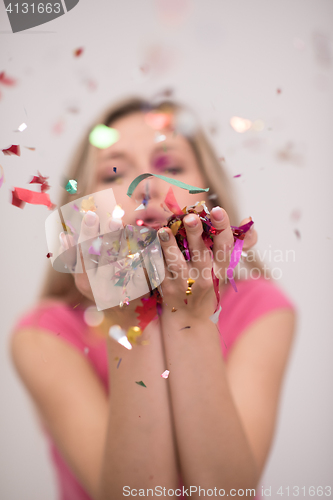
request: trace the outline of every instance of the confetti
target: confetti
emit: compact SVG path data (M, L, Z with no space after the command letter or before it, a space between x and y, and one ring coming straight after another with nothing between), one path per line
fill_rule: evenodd
M125 213L125 212L121 207L120 205L116 205L112 213L112 218L115 219L121 219Z
M172 312L176 312L177 310L174 306L171 311Z
M3 167L0 165L0 189L5 179L4 178L4 174Z
M117 368L118 369L120 364L122 360L122 358L119 359L116 369Z
M16 84L16 80L5 75L5 72L1 72L0 75L0 83L4 85L11 86L15 85Z
M117 172L117 168L115 167L113 167L113 172L116 173Z
M33 176L32 180L28 183L30 184L34 184L36 183L41 185L41 192L47 191L50 187L47 181L47 179L50 177L45 177L41 175L39 171L38 172L38 176Z
M301 239L301 235L299 230L297 229L295 229L294 232L297 238L300 239Z
M164 202L168 209L173 213L177 215L179 215L183 213L183 212L179 205L178 204L171 186L170 187L164 200Z
M169 370L165 370L161 375L162 378L167 379L169 376L169 372L170 374Z
M84 49L85 48L81 47L74 50L74 56L77 57L81 56L84 51Z
M234 175L233 178L237 178L241 177L242 174L236 174L238 175Z
M180 331L185 329L189 329L192 327L190 326L186 326L182 328L178 331Z
M24 146L25 148L31 151L35 151L37 149L34 147L30 147Z
M14 132L23 132L27 127L26 123L22 123L18 128L19 129L14 130Z
M20 156L20 146L18 145L12 145L8 148L4 149L2 149L2 152L6 155L15 155Z
M142 335L142 331L140 327L136 326L133 326L129 328L127 332L127 338L132 345L137 343L137 341L138 337Z
M75 180L69 180L65 187L66 191L70 194L76 194L77 192L77 181Z
M20 208L23 208L26 202L32 204L39 205L43 205L47 206L51 210L57 207L51 201L47 193L37 192L31 191L26 189L20 188L15 187L12 191L12 204Z
M80 304L79 302L78 304L76 304L73 308L73 309L77 308Z
M157 309L157 304L162 304L162 299L157 289L155 289L152 296L147 298L143 297L141 300L142 306L137 306L134 312L138 315L137 318L138 323L142 331L146 328L149 323L156 318L158 314Z
M103 149L108 148L119 140L119 134L117 130L102 124L100 124L95 126L89 136L89 140L92 145L98 148Z
M96 307L97 306L89 306L89 307L85 309L83 316L85 322L88 326L92 327L96 327L100 325L104 320L104 315L103 311L98 311Z
M126 333L119 325L114 325L110 327L109 332L109 336L115 340L129 350L133 349L131 344L127 338Z
M233 116L230 120L230 124L231 126L235 131L239 133L243 133L250 129L252 123L250 120L235 116Z
M218 322L219 316L221 312L222 308L222 306L220 305L217 311L216 311L208 318L215 324L219 323Z
M46 256L48 258L52 257L53 255L54 254L49 252Z
M164 113L156 111L151 111L145 114L145 120L147 124L148 125L152 128L156 130L159 130L167 128L170 124L172 119L172 115L169 113Z
M138 381L140 382L134 382L137 384L141 386L146 387L146 386L143 381Z
M93 212L97 210L97 208L96 208L93 196L91 196L87 199L83 199L81 203L81 210L84 212L93 211Z
M190 194L196 194L202 192L208 192L210 188L199 188L182 182L175 179L161 175L146 173L138 176L133 180L129 187L127 191L127 196L131 197L135 189L141 181L149 177L154 176L180 188L188 190Z
M101 255L101 254L102 238L96 238L92 243L88 251L90 254L97 255Z

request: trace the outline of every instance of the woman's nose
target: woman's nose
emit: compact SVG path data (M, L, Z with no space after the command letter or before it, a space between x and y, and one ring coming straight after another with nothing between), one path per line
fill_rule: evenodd
M147 178L140 182L140 183L137 187L136 191L134 195L137 200L143 203L144 201L148 203L150 201L154 201L160 203L164 200L162 198L166 191L166 187L165 189L166 184L164 181L153 176ZM147 169L146 171L142 173L147 173Z

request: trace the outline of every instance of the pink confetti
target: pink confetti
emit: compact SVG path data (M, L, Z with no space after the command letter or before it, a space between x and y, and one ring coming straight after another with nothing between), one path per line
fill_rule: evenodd
M0 164L0 173L1 171L0 180L0 189L4 181L4 172L2 167Z
M84 51L84 49L85 48L81 47L74 50L74 56L77 57L81 56Z
M167 379L169 376L169 372L170 374L169 370L165 370L161 375L162 378Z
M172 187L170 187L165 198L164 202L169 210L175 214L178 215L184 214L178 203L175 197Z

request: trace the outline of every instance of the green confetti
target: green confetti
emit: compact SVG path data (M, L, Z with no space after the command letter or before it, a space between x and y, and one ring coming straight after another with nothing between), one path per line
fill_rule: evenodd
M76 194L77 192L77 181L75 180L69 180L65 187L66 191L71 194Z
M117 130L102 124L100 124L95 126L89 136L89 140L92 145L98 148L103 149L108 148L119 140L119 134Z
M138 176L133 180L128 189L127 194L130 198L131 197L135 189L141 181L148 177L153 176L157 178L161 179L180 188L188 190L190 194L194 194L202 192L208 192L210 188L201 188L190 185L182 182L175 179L161 175L146 173Z
M143 381L140 381L138 382L135 383L141 386L146 387L146 386Z

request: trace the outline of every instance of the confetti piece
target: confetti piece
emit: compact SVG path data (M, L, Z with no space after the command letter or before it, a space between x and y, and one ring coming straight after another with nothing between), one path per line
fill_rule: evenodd
M27 127L26 123L22 123L18 128L19 129L14 130L14 132L23 132Z
M138 337L142 335L142 331L140 327L136 326L133 326L129 328L127 332L127 338L132 345L137 343L137 341Z
M146 387L146 386L143 381L138 381L140 382L134 382L137 384L141 386Z
M4 85L11 86L15 85L16 84L16 80L5 75L5 72L1 72L0 75L0 83Z
M70 194L76 194L77 192L77 181L75 180L69 180L65 187L66 191Z
M184 189L188 190L190 194L196 194L202 192L208 192L210 188L199 188L182 182L175 179L160 175L148 173L146 173L138 176L133 180L129 187L127 192L127 196L131 197L135 189L141 181L149 177L153 176L157 178L161 179L171 184Z
M120 205L116 205L112 213L112 218L115 219L121 219L125 213L125 212L121 207Z
M79 211L79 207L75 204L74 203L73 208L75 211Z
M117 368L118 369L120 364L122 360L122 358L119 359L116 369Z
M163 113L156 111L152 111L145 114L145 122L152 128L156 130L160 130L165 128L169 126L171 122L172 116L170 113Z
M133 349L131 344L127 338L126 333L119 325L113 325L109 330L109 336L115 340L129 350Z
M0 165L0 189L5 179L4 178L4 171L2 166Z
M221 312L222 308L222 306L220 305L217 311L216 311L208 318L215 324L219 323L218 322L219 316Z
M31 147L23 146L27 149L33 151L37 150L36 149L35 147Z
M239 133L243 133L250 129L252 123L250 120L239 117L233 116L230 120L230 124L233 129L237 132Z
M281 90L279 87L277 90L277 94L281 94Z
M46 256L48 258L52 257L53 255L54 254L49 252Z
M92 327L96 327L100 325L104 320L104 315L103 311L98 311L96 307L97 306L89 306L89 307L85 309L83 316L85 322L88 326Z
M169 370L165 370L161 375L162 378L167 379L169 376L169 372L170 374Z
M12 204L20 208L23 208L25 202L32 204L39 205L43 205L47 206L50 210L56 207L51 201L48 194L40 192L36 192L21 188L14 188L12 191Z
M36 184L41 184L41 192L47 191L50 187L47 181L47 179L50 177L45 177L41 175L39 171L38 172L38 176L33 176L32 180L28 183L31 184L33 184L38 183Z
M80 304L79 302L78 304L73 307L73 309L77 308Z
M177 310L174 306L171 311L172 312L176 312Z
M12 145L8 148L4 149L2 149L2 152L6 155L15 155L20 156L20 146L18 145Z
M83 199L81 203L81 210L84 212L93 211L93 212L97 210L97 208L96 208L93 196L91 196L87 199Z
M164 200L164 202L168 209L173 213L177 215L179 215L183 213L175 197L172 187L170 185L170 187Z
M92 243L88 251L90 254L97 255L101 255L101 253L102 239L100 238L96 238Z
M77 57L81 56L84 51L84 49L85 48L81 47L74 50L74 56Z
M142 203L140 206L135 209L135 211L141 210L146 208L146 206Z
M138 220L137 218L136 223L138 226L143 226L144 222L143 220L139 219Z
M95 126L89 136L89 140L92 145L98 148L103 149L108 148L119 140L119 134L117 130L102 124L98 124L100 125Z
M233 178L237 178L241 177L242 174L236 174L238 175L234 175Z
M189 329L192 327L190 326L186 326L182 328L178 331L180 331L185 329Z
M298 229L295 229L294 232L297 238L300 239L301 239L301 235Z
M154 294L147 298L143 297L141 300L142 306L136 306L135 312L137 315L137 320L140 327L142 331L146 328L148 324L156 318L157 318L157 303L161 304L162 300L160 295L157 290L154 290Z
M116 173L117 172L117 168L115 167L113 167L113 172Z

